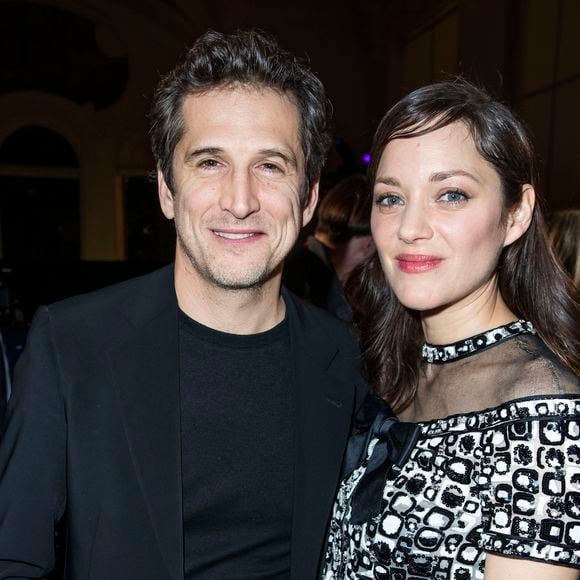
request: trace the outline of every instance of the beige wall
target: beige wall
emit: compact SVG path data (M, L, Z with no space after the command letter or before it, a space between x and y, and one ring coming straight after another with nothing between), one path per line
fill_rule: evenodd
M515 107L529 126L534 137L540 164L540 189L546 200L546 211L580 206L580 147L577 142L580 130L580 3L576 0L518 0L510 2L505 0L469 0L461 2L440 2L440 11L411 26L401 42L402 57L401 88L407 90L458 72L481 82L495 93L502 95Z
M580 127L580 2L576 0L377 0L304 2L204 0L110 0L36 0L83 14L97 23L97 36L104 50L129 57L129 81L124 93L113 105L99 112L50 95L35 93L0 95L0 142L17 127L37 124L53 129L69 139L80 160L81 255L84 260L122 260L125 256L122 176L145 175L153 168L147 137L147 114L152 91L161 73L167 71L200 33L210 27L225 31L257 25L276 35L283 46L307 58L326 86L334 108L335 133L345 139L359 155L368 150L374 129L383 114L401 95L419 85L461 71L505 93L531 125L543 163L543 183L550 210L580 205L580 148L577 144Z
M199 26L184 20L183 14L167 8L159 2L100 2L96 0L44 1L43 3L61 7L89 18L97 23L97 37L103 49L128 56L129 65L129 81L123 94L111 107L97 111L90 105L82 106L60 97L35 92L0 95L0 143L13 131L23 126L38 125L52 129L67 138L79 157L81 258L87 260L123 260L125 255L123 224L121 176L147 174L153 167L147 136L147 116L151 92L158 80L159 70L168 69L183 50L186 37L194 37L206 28L203 9L198 12Z

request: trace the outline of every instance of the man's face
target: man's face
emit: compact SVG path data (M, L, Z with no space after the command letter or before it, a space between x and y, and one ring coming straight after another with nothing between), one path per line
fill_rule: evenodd
M160 171L158 175L161 208L167 218L174 218L178 237L176 265L183 264L195 282L231 290L258 288L268 280L280 277L282 261L294 245L302 226L311 219L318 198L318 183L314 184L307 194L303 192L305 161L300 143L299 130L300 122L296 106L286 97L270 89L237 87L220 89L187 97L183 104L184 134L174 153L173 164L175 192L170 192Z

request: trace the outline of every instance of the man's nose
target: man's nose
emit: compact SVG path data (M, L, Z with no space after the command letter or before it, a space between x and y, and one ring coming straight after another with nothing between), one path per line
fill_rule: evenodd
M259 199L257 193L257 185L249 173L242 171L235 171L230 174L230 179L226 180L223 186L220 198L220 206L222 210L227 211L238 219L243 219L254 213L258 212L260 208Z

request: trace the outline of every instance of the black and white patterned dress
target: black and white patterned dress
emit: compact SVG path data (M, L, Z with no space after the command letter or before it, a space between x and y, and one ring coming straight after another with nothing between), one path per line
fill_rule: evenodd
M362 463L342 482L333 512L322 574L324 579L371 578L395 580L429 578L436 580L470 580L483 578L486 552L580 568L580 404L578 379L561 366L535 335L530 323L518 322L443 348L425 344L423 354L426 364L441 365L441 395L452 401L459 412L441 418L418 422L418 438L405 464L389 468L384 487L375 512L362 522L353 523L352 500L370 462L377 439L371 440ZM481 410L467 411L470 406Z

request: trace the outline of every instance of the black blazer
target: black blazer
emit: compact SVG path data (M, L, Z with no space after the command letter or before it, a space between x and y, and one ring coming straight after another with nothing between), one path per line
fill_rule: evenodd
M74 580L178 580L183 578L183 550L178 373L178 310L173 284L173 269L169 266L150 275L38 310L26 347L17 368L13 394L8 407L8 423L0 449L0 578L43 578L53 566L53 526L66 511L68 529L65 576ZM293 579L302 580L316 577L327 526L355 406L368 388L358 375L358 356L348 330L338 320L285 294L297 393L297 445L293 513L291 570Z

